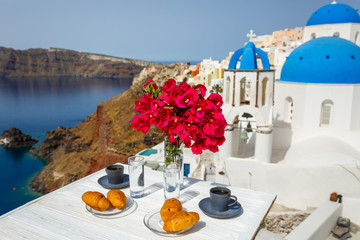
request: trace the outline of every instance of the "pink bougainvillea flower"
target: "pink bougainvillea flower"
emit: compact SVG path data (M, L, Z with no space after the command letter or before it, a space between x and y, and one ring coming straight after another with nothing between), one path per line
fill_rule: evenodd
M205 146L201 143L203 142L195 142L191 147L191 151L195 154L201 154L203 150L203 146Z
M152 101L151 102L151 110L153 111L157 111L165 105L165 103L164 102L157 99L156 99Z
M200 97L203 98L206 96L206 92L207 90L205 86L201 84L199 84L195 86L195 90L197 91L198 95L202 96Z
M207 99L209 101L210 101L213 106L218 110L220 109L223 104L223 101L221 95L220 95L216 93L212 93Z
M216 138L217 142L217 145L220 146L225 142L225 137L223 136L219 137Z
M165 132L167 133L169 126L171 116L173 115L172 110L164 109L162 109L156 114L154 122L155 127L159 128L160 130Z
M215 146L217 144L217 140L214 138L206 137L204 143L205 145L210 146Z
M206 109L206 102L203 100L198 100L196 105L192 108L190 110L190 114L196 119L200 120L204 117ZM198 120L197 122L199 122Z
M225 128L217 128L215 132L215 135L214 135L216 138L223 137L225 132L224 129Z
M154 81L150 79L145 85L145 95L135 102L135 110L142 115L137 115L132 119L131 124L134 129L141 131L145 133L149 131L151 125L153 125L167 135L172 143L177 144L184 143L185 147L189 147L194 154L201 154L203 150L218 151L218 146L222 145L225 140L224 131L227 123L222 113L221 107L223 103L221 96L217 94L211 94L206 100L206 87L202 85L198 85L194 88L184 81L177 86L175 79L168 79L163 86L159 88Z
M175 100L177 96L177 95L181 94L179 92L179 88L176 84L175 80L171 79L169 79L161 89L162 91L159 95L159 99L170 105L175 105Z
M214 145L216 146L208 146L208 148L206 148L212 152L218 152L219 150L218 146Z
M181 133L182 129L183 131L183 126L181 122L179 120L180 118L176 116L172 117L171 116L169 123L169 134L173 134L173 135Z
M176 81L173 79L168 79L165 83L162 88L161 88L163 92L167 92L168 93L175 88L177 88Z
M214 123L208 122L204 124L202 130L203 128L203 132L207 135L210 136L214 136L215 134L216 129L218 128Z
M194 105L196 102L198 98L198 96L195 90L191 88L189 88L181 94L176 96L175 102L177 106L177 107L182 108L186 108Z
M190 133L189 132L185 130L186 131L181 132L179 135L180 140L184 142L185 146L186 147L190 147L192 142L191 143L192 138Z
M145 116L137 115L131 120L131 126L136 130L141 131L145 134L147 133L150 128L149 119L148 120L145 114Z
M168 138L171 143L176 144L176 139L175 135L171 134L170 134Z
M154 100L149 93L147 93L142 97L140 97L140 101L135 101L135 111L136 111L141 114L145 114L151 111L151 102Z

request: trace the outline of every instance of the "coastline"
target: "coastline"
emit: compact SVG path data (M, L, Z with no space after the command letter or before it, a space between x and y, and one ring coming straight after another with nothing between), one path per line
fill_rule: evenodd
M46 132L60 125L69 128L75 127L95 111L97 106L100 102L105 101L125 91L130 88L133 78L124 81L120 81L112 79L86 79L86 85L80 81L63 78L67 81L60 81L58 77L45 79L47 77L31 78L30 83L28 78L19 77L9 81L0 77L0 101L4 103L0 111L0 134L6 130L13 126L18 128L23 132L40 141L32 147L39 146L46 138ZM0 156L3 166L0 172L0 189L4 197L0 199L0 215L1 215L42 195L39 191L34 191L30 186L30 182L49 164L47 160L34 156L29 153L29 147L25 150L22 148L6 149L0 146Z

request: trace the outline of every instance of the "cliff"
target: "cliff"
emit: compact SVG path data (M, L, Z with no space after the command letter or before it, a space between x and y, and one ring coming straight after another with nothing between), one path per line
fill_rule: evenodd
M120 58L109 56L55 48L43 49L16 50L9 48L0 47L0 77L8 77L47 76L69 76L92 77L115 78L133 78L136 74L140 73L143 68L153 66L160 67L162 64L139 60L124 58Z
M30 185L35 190L39 192L46 193L72 182L116 162L127 163L127 158L143 149L148 148L163 141L163 135L154 128L146 135L131 128L130 122L135 114L135 100L138 100L143 94L143 86L150 77L160 85L169 78L180 78L189 73L188 68L189 64L183 63L179 63L158 68L145 68L139 75L134 78L133 83L130 89L120 95L116 96L109 100L98 104L97 110L75 127L68 129L61 127L47 132L47 137L39 147L31 150L31 153L45 159L49 162L44 168L32 181Z

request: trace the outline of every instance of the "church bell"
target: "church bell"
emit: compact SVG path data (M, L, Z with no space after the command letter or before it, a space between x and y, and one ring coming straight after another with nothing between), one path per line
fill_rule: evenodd
M247 134L247 129L244 129L241 133L240 139L245 141L249 139L248 135Z
M248 122L246 130L248 132L253 132L250 122Z

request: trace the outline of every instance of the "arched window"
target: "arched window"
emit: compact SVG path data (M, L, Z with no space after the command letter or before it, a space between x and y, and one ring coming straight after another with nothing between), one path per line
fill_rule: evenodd
M240 105L246 105L250 104L250 97L249 99L250 91L250 82L246 80L248 79L246 78L242 78L240 81Z
M290 123L292 121L293 113L293 99L291 97L287 97L285 100L284 113L284 121Z
M264 78L262 81L262 106L266 106L267 105L269 101L268 96L269 98L269 80L268 78Z
M333 37L339 37L340 35L340 33L339 32L335 32L333 35Z
M320 125L320 127L330 127L331 125L332 114L333 108L333 102L330 100L324 100L322 103L321 108Z
M230 85L231 81L229 75L226 80L225 91L225 98L226 96L225 100L225 103L230 104Z
M311 39L315 39L316 38L316 34L314 33L311 34Z
M355 36L355 41L354 41L356 45L360 46L360 39L359 32L357 32Z

